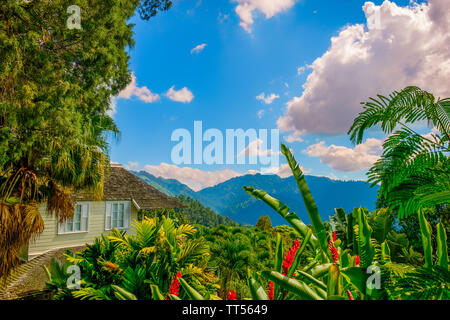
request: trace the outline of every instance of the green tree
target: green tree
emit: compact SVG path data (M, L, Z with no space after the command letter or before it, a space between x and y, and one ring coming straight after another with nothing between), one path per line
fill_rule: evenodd
M211 246L211 253L215 256L215 260L217 267L217 275L220 280L219 298L225 299L228 293L231 289L231 282L237 278L245 278L246 276L247 269L250 265L250 246L246 242L239 238L230 239L232 238L220 241Z
M263 216L259 218L256 224L256 227L263 231L271 232L272 230L272 224L269 216Z
M109 164L106 134L119 132L113 120L108 114L111 97L117 95L130 81L126 48L134 45L132 26L128 21L138 7L143 18L148 19L160 10L166 10L170 7L171 1L144 1L141 5L139 0L96 1L80 0L28 1L4 0L0 6L0 96L0 212L1 217L0 232L0 278L8 274L11 268L18 263L18 253L21 247L43 230L43 222L38 211L38 202L47 201L49 213L54 213L62 220L73 215L73 204L69 195L72 190L88 189L96 194L99 199L102 195L104 174ZM72 4L81 8L81 29L69 29L66 23L69 18L67 10Z
M175 196L174 199L183 204L185 207L181 209L176 209L176 214L180 214L192 224L200 224L209 227L215 227L221 225L236 226L240 225L228 217L225 217L216 213L210 208L204 206L201 202L190 197L186 197L183 193L182 195Z
M448 155L450 151L449 147L450 135L450 98L442 99L434 97L431 93L424 91L417 87L408 87L401 91L393 93L387 97L381 95L363 103L364 109L355 120L349 131L352 141L358 144L363 141L364 133L370 128L380 124L382 131L389 135L383 145L383 155L372 167L368 173L369 182L373 185L380 184L381 200L398 213L399 218L407 217L417 212L419 208L431 207L437 205L448 205L450 201L450 161ZM427 136L421 135L412 129L412 125L421 121L427 121L435 130Z

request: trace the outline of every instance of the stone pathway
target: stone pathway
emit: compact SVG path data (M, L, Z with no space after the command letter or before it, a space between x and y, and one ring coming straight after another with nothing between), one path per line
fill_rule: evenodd
M17 267L9 276L6 281L0 281L0 300L11 300L20 298L22 296L42 292L45 288L45 282L48 280L45 272L42 266L46 266L48 267L52 258L57 258L63 261L64 259L63 255L66 251L68 249L73 252L78 252L84 249L85 245L80 247L58 249L47 252Z

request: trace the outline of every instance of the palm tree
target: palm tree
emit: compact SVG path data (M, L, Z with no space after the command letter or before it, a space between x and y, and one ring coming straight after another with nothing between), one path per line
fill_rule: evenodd
M450 124L450 98L442 99L436 99L432 94L417 87L410 86L399 92L394 92L387 97L380 95L363 103L364 109L355 120L348 132L353 142L359 145L363 140L364 134L369 128L380 125L384 133L389 134L383 145L383 155L372 167L368 173L368 180L372 185L380 184L380 195L385 199L388 206L397 212L399 218L405 218L417 212L419 208L428 207L450 203L450 162L449 158ZM421 135L414 130L412 125L425 120L434 128L432 133L425 135Z
M62 221L73 216L74 212L74 204L69 194L74 190L91 190L98 200L102 197L104 176L109 164L106 139L103 132L108 131L118 132L112 120L107 116L97 116L96 119L85 121L83 138L73 137L67 137L63 139L55 139L45 147L35 146L36 150L21 158L16 161L11 157L6 161L0 161L0 246L3 250L0 254L0 278L7 276L12 268L19 263L19 252L22 247L28 245L29 241L43 231L43 220L38 210L39 203L46 201L48 213L56 215Z
M215 258L218 268L217 272L221 283L220 284L219 297L225 299L226 295L233 288L230 288L230 284L234 278L244 278L247 274L247 269L250 265L250 246L240 238L234 239L229 238L224 240L219 241L211 247L211 253Z

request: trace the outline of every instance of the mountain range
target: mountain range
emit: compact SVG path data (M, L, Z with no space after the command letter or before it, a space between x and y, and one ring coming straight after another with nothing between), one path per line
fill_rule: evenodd
M183 194L199 201L204 205L211 208L220 215L229 217L238 223L255 225L260 216L269 216L273 225L286 224L285 220L279 216L276 212L261 201L257 201L243 190L242 186L251 186L263 190L284 203L294 210L305 223L310 223L308 215L294 177L281 178L277 175L263 175L259 174L239 176L228 180L212 187L206 188L196 192L185 185L176 180L157 177L145 171L131 172L160 191L170 196ZM329 216L334 214L334 208L343 208L347 213L355 207L364 207L374 211L378 189L378 185L370 189L367 183L360 181L347 181L333 180L326 177L305 176L306 179L323 220L329 220Z

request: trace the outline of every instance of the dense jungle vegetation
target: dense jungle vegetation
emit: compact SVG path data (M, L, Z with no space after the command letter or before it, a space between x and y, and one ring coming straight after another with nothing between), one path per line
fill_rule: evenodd
M48 288L54 299L148 300L209 299L301 300L450 299L450 276L448 254L450 186L450 98L441 99L417 87L411 86L399 92L368 99L348 132L351 142L362 144L366 131L377 126L386 134L382 155L369 171L367 180L373 185L380 185L378 209L372 212L364 208L355 208L349 213L337 207L328 222L323 220L299 165L288 148L282 144L282 151L294 177L311 223L307 225L287 206L264 191L248 186L242 186L248 195L266 204L285 220L286 225L273 227L268 217L262 217L254 227L243 227L218 216L192 199L180 199L187 207L179 212L141 212L139 221L134 221L132 233L115 230L97 239L82 252L67 255L64 263L54 259L47 270ZM137 11L144 21L171 7L171 0L132 0L100 1L83 21L83 29L79 32L66 28L66 10L71 1L26 1L4 0L0 8L0 213L0 280L8 275L19 263L19 251L44 230L43 220L37 206L46 201L49 213L64 221L74 215L74 203L70 196L73 191L87 190L102 198L104 177L109 169L107 135L119 136L120 132L109 113L111 98L118 95L130 81L128 48L134 46L133 25L127 22ZM428 123L433 132L424 136L414 130L416 123ZM89 7L90 0L79 0L81 6ZM71 277L78 267L81 279Z

